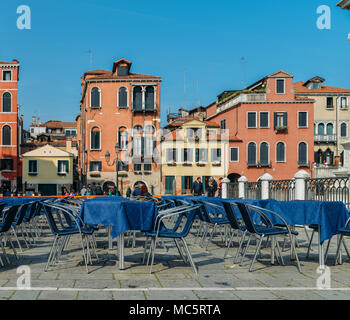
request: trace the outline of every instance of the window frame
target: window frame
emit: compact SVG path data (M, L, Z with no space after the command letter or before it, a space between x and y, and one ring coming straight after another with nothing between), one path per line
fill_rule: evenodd
M259 128L264 129L269 129L270 127L270 112L268 111L260 111L259 114ZM267 126L261 126L261 114L267 114Z
M334 110L334 97L332 96L327 96L326 99L326 109L332 110L333 108ZM328 102L329 99L332 99L332 105L329 105Z
M281 95L287 94L286 93L286 80L283 78L280 78L276 79L276 94ZM278 92L278 83L279 81L283 81L283 92Z
M102 161L90 161L89 164L89 172L102 172ZM93 164L98 167L100 168L96 168L101 170L91 170L92 168L92 164Z
M13 78L12 75L12 70L3 70L2 73L2 78L1 76L2 81L7 82L13 81L12 78ZM10 80L6 80L5 78L5 74L8 73L10 74Z
M11 92L7 91L6 91L2 94L1 101L1 113L5 113L7 114L12 113L12 97L13 99ZM5 94L9 94L10 98L10 111L4 111L4 98Z
M95 126L91 128L90 133L90 150L93 151L101 151L101 144L102 132L100 128L101 127ZM99 131L99 144L98 148L93 148L92 145L92 137L93 129L95 129L96 127Z
M247 111L247 129L257 129L257 112L255 111ZM254 126L249 126L249 114L255 114L255 126L253 127Z
M340 131L339 129L340 133L340 138L347 138L348 136L348 124L346 122L342 122L340 125ZM346 129L346 134L344 137L342 134L342 126L345 125Z
M117 95L117 105L119 109L128 109L129 107L129 91L127 87L123 86L122 86L118 88ZM126 106L120 106L120 91L123 87L126 91L126 93L127 101Z
M308 112L306 111L298 111L298 128L302 129L309 128L309 119ZM301 126L300 123L300 114L301 114L304 113L306 114L306 126Z
M261 165L264 166L269 165L270 161L270 147L269 143L265 141L261 141L259 145L259 164L263 164ZM263 144L266 144L267 146L267 163L262 163L261 154L262 154L261 149L261 148Z
M39 170L38 165L38 160L36 159L28 159L28 175L38 175ZM31 162L35 162L36 164L36 172L32 171L30 171L30 166L31 168L30 164Z
M258 154L257 143L253 141L251 141L247 143L247 162L248 166L257 166L258 162L258 158L257 156ZM254 163L249 163L249 146L250 144L254 144L255 148L255 163L253 164Z
M101 87L95 86L91 88L90 93L90 109L101 109L102 107L102 92L100 88ZM99 105L98 107L92 106L92 97L93 89L94 89L97 88L99 93Z
M6 124L2 127L1 132L1 146L9 147L12 146L12 129L10 125ZM4 144L4 128L7 127L10 129L9 134L10 134L9 139L9 144Z
M303 141L300 141L297 146L297 157L298 165L305 165L303 164L307 165L309 161L308 156L308 150L309 150L307 142ZM305 163L301 163L300 160L300 146L303 142L306 146L306 159Z
M230 162L236 163L239 162L239 147L230 147ZM232 160L232 149L236 149L237 151L237 160Z
M276 144L276 157L275 159L276 163L284 163L288 162L286 160L286 143L283 141L278 141ZM283 152L284 150L283 155L283 161L279 160L278 157L278 146L279 144L283 144L284 147Z
M69 172L69 160L65 160L59 159L57 161L57 174L60 175L67 175ZM66 171L61 171L62 167L61 163L66 163Z

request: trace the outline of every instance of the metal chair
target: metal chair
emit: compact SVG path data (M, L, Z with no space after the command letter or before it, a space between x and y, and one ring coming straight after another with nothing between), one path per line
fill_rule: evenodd
M247 230L250 234L242 259L241 265L246 253L249 246L252 235L254 235L258 238L260 238L255 252L254 257L251 263L249 271L251 272L260 249L262 242L265 237L271 237L272 241L271 246L271 259L272 265L274 262L274 257L276 248L281 260L281 264L284 264L281 254L278 242L276 239L277 236L288 236L291 244L291 259L294 253L297 263L297 267L300 273L301 272L301 268L298 257L295 247L293 236L297 236L299 234L295 231L291 230L284 219L280 215L275 212L262 208L255 206L249 205L244 203L236 202L238 208L241 214ZM284 228L280 227L275 227L268 216L268 213L278 218L282 223L278 225L284 225ZM258 224L253 221L252 214L256 214L260 217L262 224Z
M350 218L349 218L346 223L344 227L338 230L340 236L337 247L335 261L335 266L338 262L341 263L342 263L342 259L340 259L340 252L341 244L343 244L345 250L349 259L350 259L350 254L348 249L344 241L344 237L349 237L350 235L350 231L349 226L350 222Z
M172 239L175 243L181 257L185 263L189 261L196 274L198 273L197 269L193 260L185 239L188 235L194 221L199 212L201 205L192 205L192 207L178 210L177 212L173 212L163 216L158 219L158 222L152 232L146 232L146 244L149 238L151 238L151 243L147 262L147 266L149 261L150 255L152 256L151 260L150 273L152 273L152 268L154 261L155 252L157 244L158 238L165 239ZM164 221L164 220L175 217L173 216L177 217L176 221L172 227L166 227ZM185 251L185 254L182 252L179 239L181 241ZM187 258L188 259L184 258L186 253Z

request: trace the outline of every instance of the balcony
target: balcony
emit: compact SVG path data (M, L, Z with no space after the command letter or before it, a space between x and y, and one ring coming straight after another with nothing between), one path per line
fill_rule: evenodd
M288 133L288 128L285 126L279 126L281 127L276 127L275 130L276 133L279 134L284 134Z
M249 168L258 167L258 163L254 162L247 162L247 168Z
M271 168L272 166L271 162L266 161L262 161L258 163L258 167L262 168L264 167Z
M337 139L337 136L333 134L331 135L315 135L314 140L315 143L336 143Z
M246 103L261 102L266 101L266 94L264 93L241 93L237 95L237 93L232 95L232 97L228 97L223 100L218 102L217 111L217 113L232 107L241 103Z

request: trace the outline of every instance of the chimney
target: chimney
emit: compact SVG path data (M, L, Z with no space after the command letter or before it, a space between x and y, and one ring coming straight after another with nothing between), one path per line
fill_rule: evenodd
M66 152L71 153L72 153L72 141L71 139L67 139L66 142Z
M32 118L32 125L35 125L36 123L36 118L34 115Z
M41 124L40 119L40 117L38 117L37 120L38 125L40 125Z

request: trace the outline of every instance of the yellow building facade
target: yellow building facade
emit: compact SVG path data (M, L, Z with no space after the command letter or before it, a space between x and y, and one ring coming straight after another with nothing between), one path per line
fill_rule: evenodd
M23 159L23 166L22 171L23 179L23 183L25 187L25 191L30 191L35 192L44 196L57 195L61 195L64 187L68 190L72 187L73 181L73 154L48 145L43 146L43 147L33 150L22 155Z
M191 120L184 123L174 124L164 133L161 144L162 156L162 194L190 194L193 182L199 177L202 179L203 186L206 190L208 180L211 176L219 183L219 178L223 178L226 171L228 162L227 153L228 148L227 144L221 136L220 127L214 123L196 120Z

